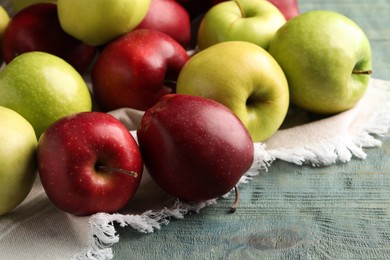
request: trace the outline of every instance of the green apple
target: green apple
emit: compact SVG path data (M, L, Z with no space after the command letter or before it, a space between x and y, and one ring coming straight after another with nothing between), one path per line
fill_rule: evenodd
M361 28L354 22L340 13L322 10L317 10L304 13L290 20L282 27L278 31L270 45L269 52L280 64L286 75L289 85L292 103L310 112L322 114L334 114L352 108L362 98L368 85L371 72L371 50L369 40Z
M16 13L18 12L24 8L30 5L42 2L56 2L56 0L12 0L10 1L14 12Z
M10 20L10 18L9 14L5 8L1 5L0 6L0 50L2 45L2 40L4 32ZM3 60L2 55L0 51L0 64Z
M194 55L184 66L179 75L176 88L177 93L201 96L212 99L221 103L231 109L247 128L254 142L262 141L268 138L276 132L281 125L287 113L289 105L289 92L286 78L281 68L271 55L262 48L252 43L241 41L229 41L216 44Z
M9 14L1 4L0 6L0 38L2 38L2 36L10 20L10 18Z
M230 1L222 2L214 6L207 12L202 20L198 30L198 46L201 50L220 42L229 41L247 41L256 44L268 50L269 42L274 36L276 32L286 21L285 17L274 5L267 1L263 0L236 0Z
M18 56L7 65L0 73L0 106L4 106L16 111L29 121L32 125L38 138L50 124L62 117L75 113L85 111L91 111L92 107L91 95L84 80L81 76L73 67L63 60L54 55L42 52L28 52Z
M71 0L58 0L58 13L61 26L65 31L74 37L90 45L95 46L102 45L109 42L115 38L128 32L135 28L145 17L150 5L151 0L82 0L77 1Z
M37 167L35 161L36 152L38 143L33 127L26 119L16 112L10 109L0 106L0 188L0 215L4 215L12 210L22 202L26 198L30 191L36 177Z

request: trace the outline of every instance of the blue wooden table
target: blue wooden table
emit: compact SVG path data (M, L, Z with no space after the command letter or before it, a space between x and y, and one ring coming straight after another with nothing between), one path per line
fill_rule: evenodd
M184 219L176 220L172 219L169 225L151 234L142 234L129 228L118 228L121 241L113 246L115 259L390 259L390 134L379 138L383 141L382 148L366 149L368 156L365 160L354 159L349 163L316 168L308 166L299 166L280 161L274 162L267 172L262 173L249 183L241 187L241 196L239 209L232 215L226 211L232 203L231 199L219 200L217 204L208 207L197 213L187 215ZM390 0L299 0L301 12L316 9L326 9L341 12L359 24L367 34L372 44L373 56L373 77L390 81Z

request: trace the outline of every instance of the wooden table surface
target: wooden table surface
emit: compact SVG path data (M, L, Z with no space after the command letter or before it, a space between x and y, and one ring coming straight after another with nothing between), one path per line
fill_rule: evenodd
M197 213L191 214L180 220L171 220L170 224L151 234L142 234L129 228L118 228L121 241L113 246L115 259L390 259L390 134L379 138L384 142L381 148L365 149L368 155L366 160L353 159L350 163L317 168L306 166L298 166L279 161L274 162L267 172L262 172L249 183L241 186L240 208L232 215L226 211L232 203L231 199L218 200L218 204L210 206ZM373 77L390 81L390 0L299 0L301 12L316 9L327 9L341 12L359 24L367 34L372 44L373 56Z

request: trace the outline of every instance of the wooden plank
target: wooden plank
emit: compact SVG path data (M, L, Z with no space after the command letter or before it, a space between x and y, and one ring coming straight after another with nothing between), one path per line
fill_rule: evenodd
M318 168L294 166L281 161L275 162L269 170L256 177L248 184L241 186L241 195L240 206L235 214L226 213L232 202L231 198L220 200L218 204L204 209L198 214L189 215L183 220L175 220L155 233L146 235L127 229L118 228L121 240L113 249L120 255L126 251L136 259L184 259L355 259L384 259L390 256L390 160L384 158L389 156L390 148L390 135L383 138L384 144L383 149L371 149L366 160L353 160L351 163Z

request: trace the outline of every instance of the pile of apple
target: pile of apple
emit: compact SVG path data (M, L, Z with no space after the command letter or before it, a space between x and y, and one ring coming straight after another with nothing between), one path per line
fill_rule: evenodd
M280 128L291 106L297 106L310 112L329 115L351 109L363 96L371 74L371 56L369 40L357 24L341 14L329 11L312 11L299 14L296 0L281 1L251 0L218 1L176 0L131 0L81 1L59 0L50 2L13 0L15 14L10 17L0 12L0 29L4 67L0 72L0 194L0 215L10 212L24 200L30 191L37 171L48 198L59 208L74 215L88 215L98 212L116 212L123 208L135 194L139 186L145 166L152 178L166 192L183 200L197 202L216 198L230 192L252 165L254 157L254 142L260 142L269 138ZM124 124L107 111L130 108L144 113L134 137Z

